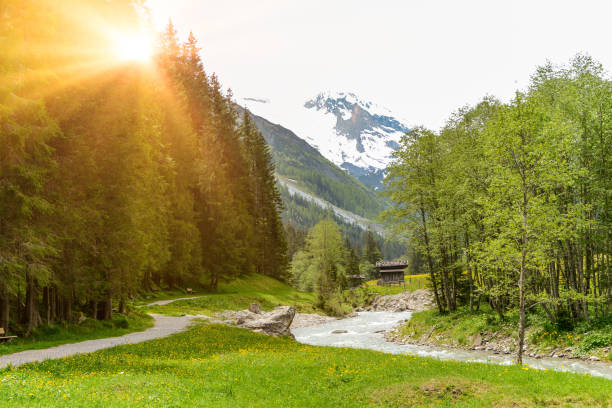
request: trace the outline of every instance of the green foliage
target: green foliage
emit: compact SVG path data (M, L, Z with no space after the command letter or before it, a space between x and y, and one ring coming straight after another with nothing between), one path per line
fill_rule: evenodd
M403 138L387 177L387 191L393 206L385 215L411 238L411 246L421 261L416 263L429 275L439 312L454 311L462 304L468 304L472 312L484 298L491 304L500 319L517 307L520 315L519 338L523 335L527 313L544 313L549 323L562 330L571 329L584 322L601 319L609 314L612 271L610 267L612 167L608 152L612 149L612 82L601 66L588 56L578 55L565 67L542 66L534 74L529 88L504 105L489 96L476 106L459 109L439 133L418 127Z
M593 333L586 336L582 341L579 349L583 352L588 352L594 349L602 347L606 347L612 345L612 333L608 332L606 333L602 333Z
M359 226L349 222L345 219L338 216L332 210L323 208L314 202L302 197L297 194L290 194L289 189L285 185L279 184L279 188L285 209L282 213L282 217L285 224L285 228L293 239L298 239L299 244L293 250L289 251L291 260L294 253L303 246L303 242L301 238L297 238L299 234L305 235L305 231L310 229L320 221L326 219L333 219L339 226L343 236L348 239L355 251L360 252L359 249L365 247L368 234L372 234L373 238L381 253L382 258L387 259L393 259L401 257L405 254L406 250L405 246L399 239L395 239L391 237L386 238L377 233L372 231L368 232ZM294 230L289 233L289 229Z
M239 121L231 92L224 93L218 78L205 72L194 35L181 45L171 23L161 35L151 66L109 61L108 31L135 32L143 21L132 1L67 0L60 2L10 0L1 4L0 39L0 180L0 328L17 331L25 321L24 333L32 335L42 322L74 321L76 312L107 320L109 325L126 327L126 319L112 320L113 302L123 311L128 300L142 291L181 286L218 288L219 282L255 272L282 279L288 278L285 239L280 217L281 201L274 177L275 168L262 136L248 120ZM82 15L95 16L98 24L83 24Z
M346 311L342 306L341 292L347 285L346 269L349 262L350 253L345 246L338 225L333 221L329 219L321 221L310 230L306 239L306 247L296 254L291 265L294 284L300 289L315 292L317 297L317 306L335 315L342 315Z

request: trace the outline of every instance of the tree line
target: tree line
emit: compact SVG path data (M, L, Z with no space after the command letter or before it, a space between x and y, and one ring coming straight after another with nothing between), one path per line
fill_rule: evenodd
M347 305L347 296L344 290L349 288L351 279L375 279L378 273L375 264L382 259L380 248L374 234L371 230L366 231L363 248L354 247L348 237L343 237L340 227L333 219L329 218L320 221L310 229L305 236L296 235L296 231L289 225L288 237L290 243L297 240L300 244L300 249L295 252L291 262L291 281L294 286L303 291L314 292L316 296L316 306L330 314L340 316L350 313L352 309Z
M126 302L140 291L162 287L200 286L215 290L220 281L255 272L285 280L288 276L285 235L279 213L282 207L269 149L248 115L238 116L230 91L224 93L218 78L205 72L194 35L181 45L171 22L159 38L152 64L127 64L110 61L105 47L109 40L97 29L100 24L130 28L137 27L142 17L132 1L74 0L50 3L37 0L7 0L0 5L0 183L0 328L27 334L44 322L69 321L81 313L95 318L110 319L114 310L126 311ZM77 22L73 16L96 16L97 24Z
M337 215L329 208L324 208L312 201L297 194L291 194L286 186L280 184L279 189L284 207L281 215L285 226L286 236L288 243L288 252L289 260L302 247L300 243L307 234L309 230L322 220L331 219L339 226L342 236L349 241L350 245L358 252L366 245L369 237L375 240L383 259L395 259L403 256L406 252L406 248L398 237L384 237L380 234L372 230L365 230L361 227L344 219Z
M588 56L578 55L566 66L558 67L548 64L537 69L526 92L519 92L506 104L489 96L475 106L459 109L438 133L419 126L404 137L386 179L390 199L395 205L385 214L408 233L428 272L439 313L453 311L461 304L469 304L470 310L477 310L481 302L488 302L502 319L511 308L519 311L518 346L517 361L521 362L527 313L539 310L554 324L566 328L578 323L609 316L612 297L611 247L612 219L610 211L612 202L612 83L601 65Z

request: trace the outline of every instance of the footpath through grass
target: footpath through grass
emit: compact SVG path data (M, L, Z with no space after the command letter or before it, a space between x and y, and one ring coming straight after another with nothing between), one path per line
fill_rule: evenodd
M277 306L284 305L293 306L298 312L307 313L317 313L316 309L313 307L314 297L313 293L300 292L287 284L266 276L255 274L240 278L232 282L220 285L218 292L199 294L175 296L176 297L198 297L194 299L181 300L162 306L144 306L141 310L152 313L172 315L195 314L213 315L214 313L226 310L242 310L248 308L251 303L259 303L263 310L270 310Z
M0 355L10 354L26 350L41 349L72 343L103 338L120 336L137 331L142 331L153 326L154 323L152 317L139 311L133 311L126 316L122 315L116 314L113 320L105 321L100 321L92 319L88 319L81 324L67 324L59 323L49 326L43 326L37 329L31 337L13 339L10 343L0 343Z
M218 292L188 295L179 290L154 292L136 300L134 304L140 306L126 316L116 313L111 321L101 321L89 319L80 324L58 322L50 326L42 326L28 338L18 338L9 343L0 343L0 356L26 350L41 349L89 340L119 336L153 327L153 319L146 313L154 313L171 315L200 314L210 315L225 310L237 310L246 309L252 303L259 303L265 311L280 305L291 305L301 312L312 313L316 311L312 305L314 298L313 294L301 292L284 283L263 275L251 275L226 284L221 284ZM157 300L167 300L198 295L197 299L178 301L169 305L149 307L145 305Z
M460 363L362 350L307 346L286 338L274 338L240 329L202 323L190 330L170 337L133 345L123 346L60 360L53 360L0 371L0 396L4 406L137 407L353 407L374 406L397 407L415 406L500 407L566 406L581 407L610 407L612 381L580 375L474 363Z

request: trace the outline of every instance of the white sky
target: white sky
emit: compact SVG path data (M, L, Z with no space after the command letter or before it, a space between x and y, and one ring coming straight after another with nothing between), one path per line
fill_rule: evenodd
M303 101L325 90L350 91L391 109L413 125L421 124L436 129L443 125L451 112L464 105L477 103L487 93L507 101L517 89L525 87L536 67L546 62L565 63L577 52L588 53L603 64L609 72L612 68L612 1L484 0L480 1L390 0L147 0L155 25L162 28L171 17L183 40L191 29L199 40L206 70L218 74L224 86L231 87L237 96L267 98L276 102Z

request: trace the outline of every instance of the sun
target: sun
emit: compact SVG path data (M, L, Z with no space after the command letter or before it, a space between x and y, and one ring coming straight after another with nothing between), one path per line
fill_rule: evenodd
M117 58L122 61L127 61L146 62L150 60L153 52L153 40L144 34L124 34L116 37L114 47L114 53Z

